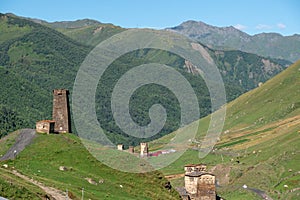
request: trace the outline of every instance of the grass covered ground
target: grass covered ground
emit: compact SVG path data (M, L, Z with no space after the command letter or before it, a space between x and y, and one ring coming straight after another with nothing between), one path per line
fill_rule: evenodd
M10 199L32 199L32 200L44 198L46 194L40 188L17 177L0 168L0 196Z
M179 199L178 193L173 189L169 192L164 186L167 181L161 173L157 172L138 174L126 173L114 170L104 165L95 159L85 148L78 137L70 134L59 134L47 135L39 134L34 140L34 142L18 155L16 160L3 162L10 167L14 167L17 171L46 185L47 186L56 188L62 191L68 190L69 194L74 199L80 199L82 194L82 188L84 188L84 197L87 199ZM65 166L68 171L60 171L59 166ZM95 184L90 184L87 179L93 180ZM0 191L0 195L4 196L5 192ZM33 192L36 196L39 193ZM1 182L4 179L0 178Z
M181 158L163 169L162 172L166 174L178 174L183 173L183 165L193 163L204 163L208 165L209 170L216 174L218 180L221 186L217 188L217 192L226 199L261 199L258 195L248 190L242 188L243 185L263 191L274 199L300 199L300 193L300 100L300 60L283 72L265 83L261 86L243 95L227 105L226 119L223 131L218 142L211 153L203 159L198 159L199 152L191 149L197 147L198 143L191 142L190 147ZM149 146L154 150L157 150L170 141L176 134L172 133L152 142ZM199 121L200 126L196 137L196 141L201 141L208 127L210 116L207 116ZM174 186L183 186L182 178L170 180ZM183 131L189 131L188 127Z

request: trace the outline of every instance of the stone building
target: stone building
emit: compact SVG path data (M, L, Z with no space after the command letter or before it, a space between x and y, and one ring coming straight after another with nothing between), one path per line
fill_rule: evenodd
M70 112L68 94L69 94L68 90L64 89L56 89L54 90L53 91L53 110L52 117L55 122L55 129L54 127L55 132L60 133L69 133L71 132L70 125Z
M215 175L214 175L210 173L203 173L199 176L197 190L197 194L200 198L198 199L203 200L216 200L216 186Z
M57 89L53 90L53 105L52 120L44 120L36 122L36 132L41 133L69 133L71 132L70 119L70 112L68 94L69 94L68 90L64 89Z
M55 121L51 120L44 120L36 122L36 132L41 133L48 133L46 134L54 133L54 131Z
M141 157L148 156L149 151L148 150L148 144L146 143L140 143L140 147L141 149L140 153Z
M210 173L206 172L206 165L201 164L198 164L194 165L187 165L184 167L185 171L185 175L184 179L185 185L185 190L182 194L183 199L198 200L216 200L217 195L216 197L215 179L215 175L214 175Z
M118 150L123 151L124 149L124 145L122 144L118 144L117 147Z
M134 152L134 146L129 146L128 152L133 154Z

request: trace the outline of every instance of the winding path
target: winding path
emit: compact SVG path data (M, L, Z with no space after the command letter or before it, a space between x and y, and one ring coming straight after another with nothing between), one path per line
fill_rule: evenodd
M247 190L251 191L257 194L261 197L263 198L261 199L268 200L274 200L263 191L255 188L247 188Z
M36 133L35 129L22 129L17 137L15 142L13 146L8 150L4 156L0 158L0 162L2 160L16 159L15 158L19 153L25 149L25 147L29 145L35 137ZM16 176L39 187L40 188L49 196L48 199L57 200L65 200L67 195L63 192L55 188L46 186L42 183L32 179L22 174L15 170L10 171L6 170L7 172L11 173ZM0 200L7 200L7 199L0 197Z
M0 158L0 161L6 160L13 159L22 151L24 150L26 146L30 144L35 137L36 136L36 132L35 129L22 129L21 131L20 129L20 134L18 135L14 144L6 153L3 157Z
M51 199L60 200L65 200L66 198L66 194L63 192L57 189L50 187L46 186L43 184L35 180L31 179L28 177L20 173L15 170L11 171L14 175L19 177L26 181L31 183L41 188L47 194L53 198ZM70 199L69 197L68 199Z

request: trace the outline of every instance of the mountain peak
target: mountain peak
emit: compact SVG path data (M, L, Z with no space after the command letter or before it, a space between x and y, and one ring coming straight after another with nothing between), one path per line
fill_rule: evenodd
M49 23L54 28L79 28L94 25L101 25L102 23L98 21L90 19L78 19L80 20L72 21L57 21Z
M189 20L184 22L177 26L167 29L184 35L188 37L192 38L211 48L217 49L228 50L234 50L234 49L256 54L261 55L266 57L270 57L289 60L293 62L299 59L300 53L296 51L300 45L300 39L299 35L287 36L283 36L278 33L262 33L251 36L246 33L241 31L233 26L223 27L219 27L210 25L200 21Z
M206 37L211 34L214 33L222 35L245 37L249 37L249 35L239 30L232 26L224 27L219 27L210 25L200 21L189 20L184 22L177 26L170 28L166 29L171 30L182 33L188 36L192 37L196 35L197 35L197 39L202 37Z
M202 21L188 20L186 21L181 23L180 25L189 24L196 25L194 24L201 25L212 26L208 24L207 24Z

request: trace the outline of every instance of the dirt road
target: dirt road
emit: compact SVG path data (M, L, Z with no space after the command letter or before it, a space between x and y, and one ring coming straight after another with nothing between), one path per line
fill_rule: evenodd
M46 186L43 184L24 175L20 173L15 170L14 170L10 172L17 176L28 182L29 182L41 188L47 195L51 197L51 199L60 200L65 200L66 198L66 194L63 192L57 189L50 187ZM68 199L70 199L69 196Z
M19 153L25 149L25 147L31 143L36 134L36 131L33 129L22 129L20 132L20 133L16 139L16 141L14 145L8 150L4 156L0 158L0 161L11 159L14 159Z

